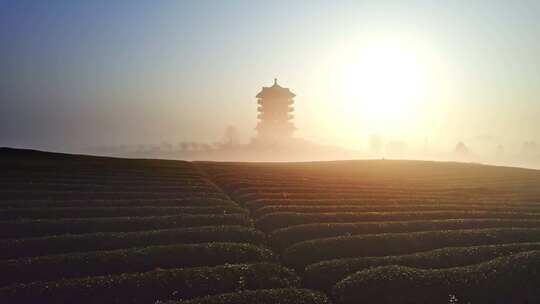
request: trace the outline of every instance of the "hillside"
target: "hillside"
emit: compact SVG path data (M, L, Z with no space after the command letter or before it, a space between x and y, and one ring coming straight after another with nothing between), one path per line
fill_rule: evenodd
M97 157L0 148L0 303L153 303L160 301L177 301L184 303L431 303L455 301L462 303L535 303L540 299L540 171L516 168L445 162L376 160L288 163L253 163L195 162Z

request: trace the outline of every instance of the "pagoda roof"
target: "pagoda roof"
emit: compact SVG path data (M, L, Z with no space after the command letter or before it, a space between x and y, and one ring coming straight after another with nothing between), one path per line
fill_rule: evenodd
M258 98L292 98L296 96L295 94L291 92L289 88L284 88L277 84L277 77L274 81L274 82L273 86L269 87L263 87L261 91L255 96Z

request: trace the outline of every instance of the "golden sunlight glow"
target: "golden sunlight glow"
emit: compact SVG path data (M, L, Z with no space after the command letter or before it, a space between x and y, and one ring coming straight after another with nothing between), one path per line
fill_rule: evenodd
M401 49L393 48L389 46L374 47L363 52L348 66L345 72L345 94L354 101L363 103L364 109L374 115L381 116L389 115L393 116L398 115L404 111L414 107L415 103L422 97L422 91L425 85L424 80L424 73L421 66L413 54L408 53Z
M360 118L362 126L369 126L370 130L363 130L369 132L391 134L401 134L406 129L414 128L425 109L424 105L429 97L429 93L437 77L433 69L433 55L414 41L402 39L398 37L379 37L375 39L367 39L361 43L350 48L341 54L335 81L335 90L339 91L345 116L354 117L358 122Z

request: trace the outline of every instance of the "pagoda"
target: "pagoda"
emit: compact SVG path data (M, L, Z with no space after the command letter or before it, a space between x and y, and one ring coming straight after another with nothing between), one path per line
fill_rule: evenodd
M295 94L293 93L287 88L282 87L277 84L277 79L274 79L274 84L270 87L263 87L262 89L256 96L259 105L258 110L258 117L259 121L256 128L259 140L270 141L277 141L290 138L295 129L294 125L292 121L293 117L292 113L294 109L293 106Z

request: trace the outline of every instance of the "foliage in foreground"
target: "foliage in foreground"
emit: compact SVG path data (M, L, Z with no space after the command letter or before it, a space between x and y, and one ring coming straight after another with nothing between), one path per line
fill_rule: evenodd
M167 302L161 304L245 304L251 303L264 304L330 304L329 299L324 294L312 290L304 289L287 288L285 289L277 289L249 290L211 296L176 302Z
M282 228L298 225L312 223L327 223L350 222L373 221L401 221L424 220L449 219L501 218L510 219L536 219L540 220L540 213L481 211L470 210L468 211L427 211L405 212L347 212L325 213L307 213L285 212L278 212L265 215L260 218L256 221L256 227L267 233Z
M0 209L0 220L32 219L57 218L79 218L102 217L146 216L159 216L189 214L246 214L248 210L235 206L187 207L176 207L150 206L138 207L134 206L126 207L115 207L74 207L52 208L48 207L42 208L10 208Z
M243 290L248 290L295 287L299 287L299 279L292 271L275 264L263 263L247 264L225 265L214 267L186 268L182 269L156 270L142 273L124 274L72 279L49 282L36 282L28 284L21 284L0 288L0 303L38 303L42 304L55 303L77 303L81 304L92 303L152 303L158 300L178 300Z
M439 230L479 229L486 228L502 228L506 227L521 228L540 228L540 220L530 219L507 219L489 218L485 219L454 219L432 220L404 221L372 222L338 223L319 223L300 225L279 229L273 232L270 236L271 247L282 250L292 245L303 241L324 238L336 237L346 235L352 235L386 233L418 232L422 231Z
M275 199L256 199L245 203L244 206L253 212L265 207L274 206L303 206L307 207L312 206L363 206L373 208L382 208L394 206L404 207L418 205L441 206L447 205L464 206L482 206L487 208L492 207L503 207L510 208L515 206L523 208L529 208L534 209L539 207L538 203L530 202L497 201L490 200L489 202L481 201L477 201L471 202L458 197L450 197L446 198L440 197L436 197L420 199L415 197L411 197L404 195L398 198L389 199L373 198L348 199L344 198L324 199L291 199L287 198Z
M271 261L274 257L271 251L251 244L231 243L203 243L199 244L189 244L143 247L109 251L100 251L66 254L7 260L0 261L0 285L5 285L13 283L23 283L35 281L47 281L67 278L103 275L117 273L140 272L147 271L157 268L172 268L206 266L213 266L223 264L249 263Z
M466 210L485 211L516 212L514 211L536 213L540 212L540 206L529 207L525 206L502 206L494 205L490 206L473 204L412 204L396 205L392 204L386 205L290 205L286 204L280 205L271 205L260 208L251 213L253 217L258 218L268 214L279 212L319 213L346 212L376 212L431 211L462 211Z
M333 285L347 276L359 271L380 266L397 265L425 269L436 269L466 266L491 260L498 257L510 255L525 251L540 250L540 243L515 243L508 244L462 247L450 247L412 254L395 256L373 257L347 258L320 262L307 266L303 277L303 281L307 288L321 289L329 291Z
M162 216L136 217L83 218L61 219L25 220L0 221L0 238L15 238L41 236L60 234L75 234L99 232L123 232L162 229L216 225L250 225L249 219L246 215L240 214L206 214L204 215L184 215Z
M197 196L191 197L184 196L181 198L169 198L171 199L153 198L113 199L46 199L26 200L16 199L4 201L0 201L0 208L59 208L94 207L112 207L110 206L120 207L153 206L186 207L199 206L197 207L209 206L237 206L237 204L229 199L211 198L202 198Z
M446 231L432 231L408 233L399 233L377 234L348 236L307 241L296 244L286 249L283 256L285 264L302 270L306 265L321 261L340 258L370 256L382 256L406 254L446 247L465 246L472 246L521 242L540 242L540 229L530 228L499 228L493 229L450 230Z
M447 303L451 298L458 303L473 303L477 304L490 303L539 303L540 296L540 251L530 251L495 259L479 264L469 266L444 269L427 270L400 266L384 266L358 272L337 283L333 289L334 298L338 304L374 303L398 304L405 303Z
M256 229L244 226L204 226L197 227L128 232L103 232L84 234L68 234L29 238L0 240L0 259L5 259L47 255L72 252L83 251L110 250L137 247L189 243L222 242L230 242L260 244L264 241L265 235Z

